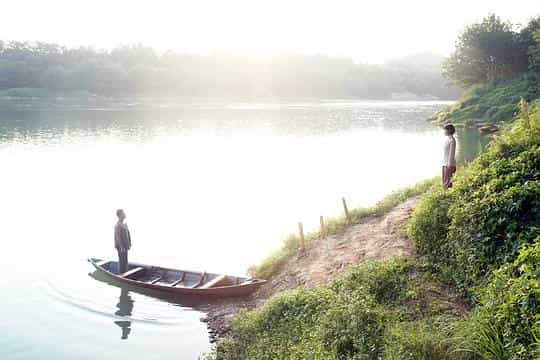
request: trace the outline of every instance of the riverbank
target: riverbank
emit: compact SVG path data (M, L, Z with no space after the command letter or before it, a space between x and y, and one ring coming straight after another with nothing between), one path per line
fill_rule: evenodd
M272 296L285 291L300 288L311 288L325 284L342 275L351 265L357 265L370 260L385 260L397 257L412 256L412 244L406 233L406 226L416 205L422 194L437 183L437 179L430 179L414 186L394 192L369 209L351 209L352 224L348 227L344 217L331 220L328 224L327 234L323 235L319 232L311 233L306 236L307 241L305 251L298 250L299 238L295 235L289 236L283 248L270 256L261 264L250 269L251 275L267 278L268 282L255 293L246 299L234 299L214 304L202 321L207 323L212 342L230 333L230 321L240 312L254 309L261 306Z
M460 99L450 106L438 112L427 120L437 124L453 123L458 126L477 129L483 133L495 133L502 127L511 122L514 116L518 113L520 100L523 99L528 102L533 102L540 97L540 74L532 73L524 73L510 80L497 80L484 84L478 84L467 89Z
M537 226L540 219L540 187L538 169L540 158L540 103L529 105L522 100L519 113L512 126L495 139L486 152L458 172L454 188L443 192L439 186L430 186L419 202L417 195L392 208L383 216L365 217L333 238L315 237L303 253L293 253L275 267L267 287L242 306L222 308L207 318L209 325L219 335L225 334L210 357L230 359L323 358L445 359L508 358L537 359L540 354L540 302L539 281L540 237ZM374 256L368 260L369 248Z

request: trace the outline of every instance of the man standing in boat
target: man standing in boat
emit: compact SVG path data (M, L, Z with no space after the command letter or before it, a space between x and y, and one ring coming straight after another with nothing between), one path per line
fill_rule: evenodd
M116 213L118 220L115 226L114 240L115 244L115 248L117 249L119 260L119 274L125 273L128 269L128 251L131 247L131 239L129 230L127 226L124 222L126 215L123 209L118 209Z

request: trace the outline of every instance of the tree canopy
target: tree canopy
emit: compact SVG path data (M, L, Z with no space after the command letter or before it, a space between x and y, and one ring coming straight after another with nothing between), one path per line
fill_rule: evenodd
M540 17L532 18L526 26L521 28L508 22L502 21L500 17L491 14L480 22L467 26L458 38L455 50L443 64L443 73L453 84L464 87L501 78L507 78L513 75L527 71L529 69L537 72L540 52L536 36L537 32L540 31Z

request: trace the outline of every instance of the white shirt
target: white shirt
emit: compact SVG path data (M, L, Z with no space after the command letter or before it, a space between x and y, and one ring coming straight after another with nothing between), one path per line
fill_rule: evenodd
M451 135L449 135L445 141L444 146L443 162L443 166L456 166L455 152L456 150L456 142L455 138Z

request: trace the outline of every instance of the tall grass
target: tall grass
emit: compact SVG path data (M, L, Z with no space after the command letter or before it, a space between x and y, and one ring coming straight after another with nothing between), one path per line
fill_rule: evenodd
M490 322L486 319L469 319L469 321L460 325L459 336L455 338L457 346L455 352L462 357L479 359L484 360L503 360L510 359L512 354L505 349L503 337L500 327L495 324Z

